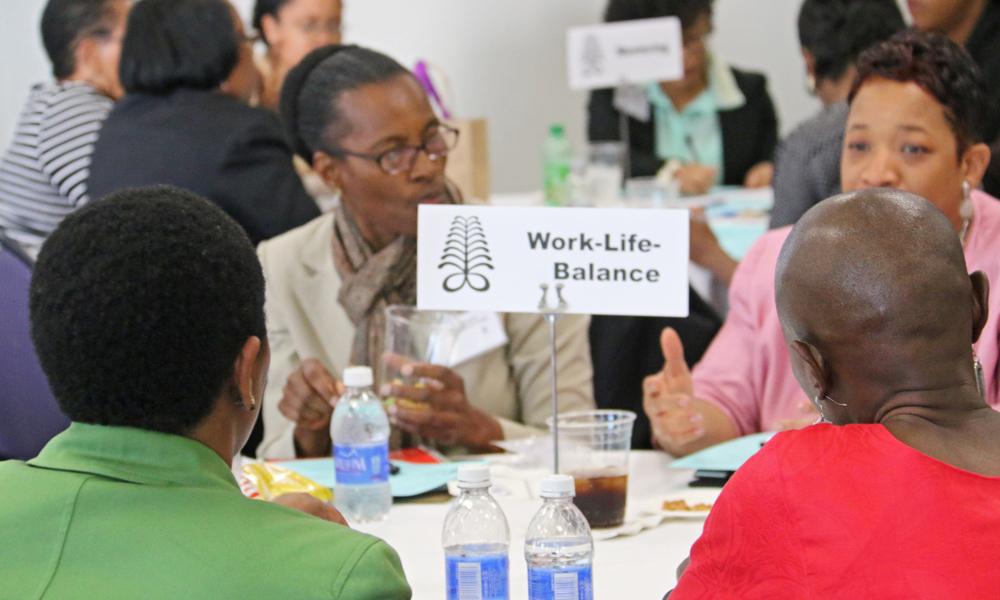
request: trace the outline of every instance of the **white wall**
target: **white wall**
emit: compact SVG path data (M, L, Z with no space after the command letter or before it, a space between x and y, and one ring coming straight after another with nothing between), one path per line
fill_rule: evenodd
M347 2L345 39L384 51L410 66L420 57L439 65L450 76L458 112L465 116L485 116L489 119L493 189L500 192L525 191L541 187L540 148L550 122L564 122L574 144L584 144L586 93L568 90L565 63L565 28L599 21L607 0L359 0ZM737 66L768 72L772 94L779 106L783 131L817 109L818 105L805 91L795 25L800 0L717 0L714 46Z
M346 0L346 39L387 52L408 65L422 57L442 67L451 77L457 110L464 116L486 116L490 122L493 189L500 192L525 191L540 187L541 172L539 150L549 123L564 122L574 143L583 143L586 94L568 91L564 62L566 26L597 22L606 0ZM819 106L805 91L794 23L800 0L716 0L714 46L735 65L767 73L784 132ZM48 68L37 28L44 0L3 0L5 11L0 50L0 143L5 148L30 84L48 77ZM254 0L234 0L242 12L247 15Z
M6 150L16 121L26 98L31 84L50 77L50 67L41 42L39 27L42 10L45 4L44 0L3 0L5 12L0 30L0 101L0 153Z

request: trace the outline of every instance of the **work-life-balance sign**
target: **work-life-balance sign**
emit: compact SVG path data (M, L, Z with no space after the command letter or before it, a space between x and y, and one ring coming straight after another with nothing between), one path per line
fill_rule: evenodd
M608 88L629 84L644 85L650 82L677 80L683 77L683 47L680 21L675 17L667 17L571 28L567 35L568 68L569 84L572 89Z
M457 205L423 205L419 206L417 305L423 310L489 311L527 313L561 312L587 314L638 315L683 317L688 315L688 211L677 209L623 209L500 207Z

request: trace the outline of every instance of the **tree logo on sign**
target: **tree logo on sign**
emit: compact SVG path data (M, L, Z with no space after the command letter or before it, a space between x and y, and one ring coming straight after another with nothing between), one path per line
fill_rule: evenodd
M467 286L476 292L486 292L490 287L490 281L481 271L488 269L494 270L484 229L478 217L455 216L451 223L438 269L454 271L443 280L443 289L448 292L457 292Z

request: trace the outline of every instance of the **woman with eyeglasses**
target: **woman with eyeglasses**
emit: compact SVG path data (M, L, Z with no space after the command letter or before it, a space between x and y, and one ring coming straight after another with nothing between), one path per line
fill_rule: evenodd
M263 84L258 105L277 111L282 84L287 73L311 51L326 45L340 43L343 6L341 0L256 0L253 12L253 25L268 49L260 65L263 76Z
M296 150L331 187L341 190L341 201L334 211L258 247L267 282L267 313L272 352L269 380L275 382L264 398L265 439L258 453L262 457L318 456L330 454L329 422L340 387L336 376L349 364L367 364L377 368L382 363L386 306L415 304L417 214L419 205L461 202L457 190L444 176L447 155L457 141L457 132L438 120L417 80L394 59L364 47L333 45L313 51L289 73L282 90L281 113ZM423 381L419 388L388 381L379 382L381 395L409 400L389 407L395 440L404 446L418 438L447 452L490 450L498 440L532 435L540 431L550 413L549 336L539 315L499 315L506 341L484 348L479 355L456 365L413 363L403 369ZM564 317L558 322L559 395L561 410L593 409L586 317Z

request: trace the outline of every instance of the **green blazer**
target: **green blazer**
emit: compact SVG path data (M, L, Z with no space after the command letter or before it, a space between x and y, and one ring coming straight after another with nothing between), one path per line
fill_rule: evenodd
M54 438L36 458L26 463L8 460L0 465L0 598L125 598L248 599L265 598L382 599L410 598L411 594L397 554L381 540L272 503L244 498L225 462L207 446L184 437L143 430L73 423L68 430Z

